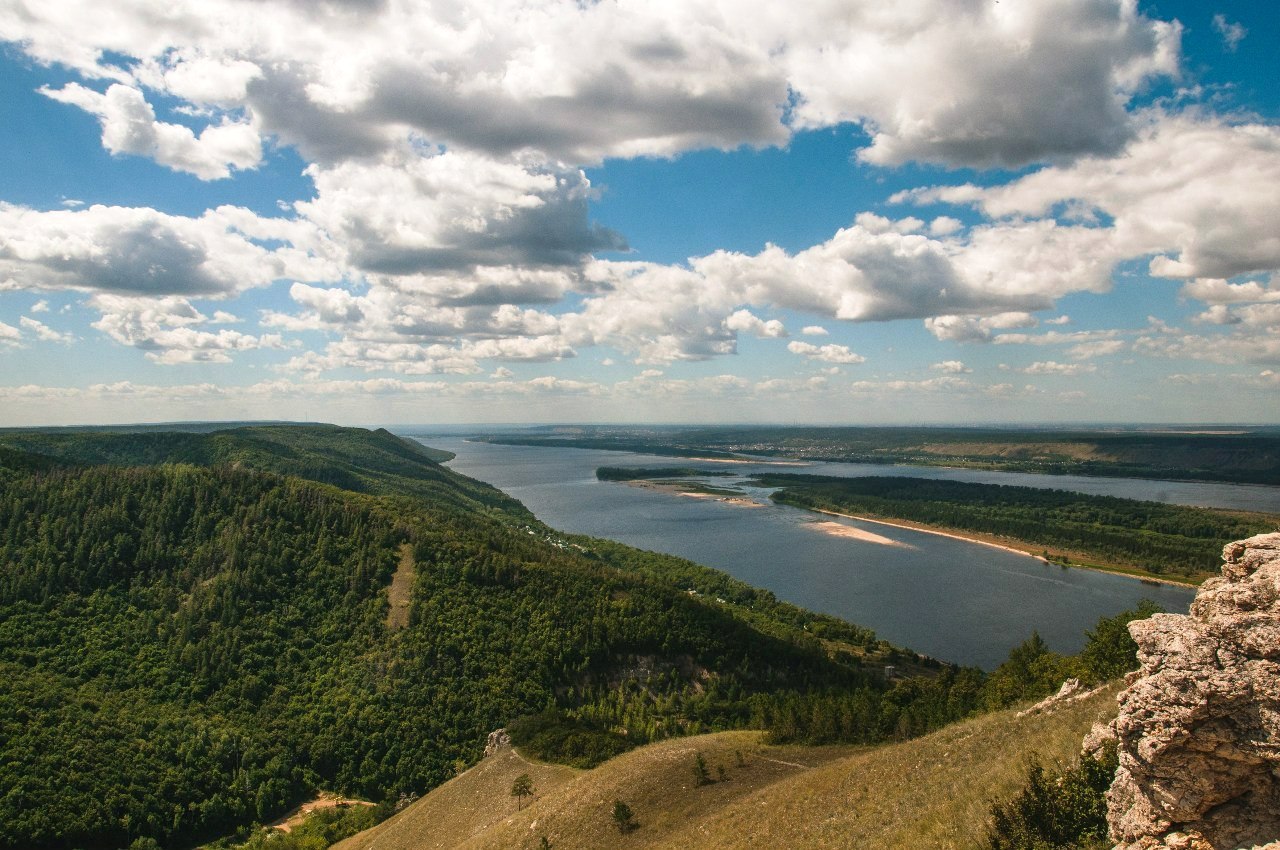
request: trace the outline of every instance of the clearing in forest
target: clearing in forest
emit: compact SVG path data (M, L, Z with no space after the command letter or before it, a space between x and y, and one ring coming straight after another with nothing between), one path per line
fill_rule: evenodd
M412 545L404 542L400 548L400 559L388 589L389 607L386 620L387 627L393 631L405 628L409 622L411 594L415 575L415 560Z

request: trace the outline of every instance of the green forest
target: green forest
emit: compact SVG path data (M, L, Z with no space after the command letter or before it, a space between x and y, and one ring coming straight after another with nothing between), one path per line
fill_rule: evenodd
M261 426L206 433L4 433L0 442L0 848L186 847L268 822L320 788L389 804L404 794L421 794L479 759L487 732L507 724L534 756L587 766L635 745L674 735L744 727L767 728L776 740L868 742L917 735L959 717L1046 692L1069 665L1033 642L999 671L958 670L887 645L864 628L778 602L772 595L697 564L604 541L558 534L498 490L449 472L414 444L390 434L325 426ZM407 626L395 627L389 617L388 584L407 552L415 566Z
M0 463L0 847L122 848L141 836L179 847L276 816L319 787L382 800L427 790L478 758L486 733L522 716L547 715L583 730L624 736L628 747L667 735L741 726L749 720L747 697L789 689L873 685L885 660L901 656L863 629L779 603L770 595L693 564L608 543L557 535L500 492L440 468L411 444L384 432L312 427L247 429L209 434L4 434ZM386 589L403 546L410 546L417 565L409 626L388 629Z
M1064 552L1080 553L1103 564L1123 565L1159 575L1191 578L1216 571L1225 543L1280 528L1280 517L1190 507L1037 488L903 477L830 477L772 473L752 477L759 485L783 488L772 494L773 501L798 507L884 519L908 520L935 527L994 535L1062 560Z

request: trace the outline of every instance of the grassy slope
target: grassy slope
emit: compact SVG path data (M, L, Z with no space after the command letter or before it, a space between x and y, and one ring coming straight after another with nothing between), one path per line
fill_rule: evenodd
M573 768L527 761L510 748L504 748L444 785L437 787L416 803L374 828L334 845L333 850L398 850L411 847L422 848L444 847L484 830L499 820L517 811L517 801L509 795L514 780L522 774L528 774L532 781L536 799L553 793L581 773Z
M726 847L973 848L982 837L991 801L1007 799L1023 785L1027 760L1034 755L1047 764L1071 762L1091 724L1114 713L1114 686L1083 702L1019 720L1011 710L952 725L922 739L872 748L765 747L758 732L729 732L657 743L623 755L576 777L540 774L508 752L444 785L388 823L338 845L341 850L424 850L428 848L537 848L544 834L553 848ZM519 812L509 796L511 782L519 772L529 772L539 789L539 799ZM702 753L712 771L722 764L729 779L696 789L691 779L695 753ZM614 800L628 803L640 828L624 837L610 819Z

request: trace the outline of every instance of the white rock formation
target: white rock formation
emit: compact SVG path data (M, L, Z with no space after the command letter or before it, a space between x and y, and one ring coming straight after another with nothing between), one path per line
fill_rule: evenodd
M1105 736L1091 735L1088 746L1096 746L1101 736L1116 740L1121 765L1108 795L1108 819L1113 839L1122 850L1232 850L1266 844L1267 850L1280 850L1280 533L1257 536L1225 547L1223 574L1203 584L1187 616L1164 614L1130 624L1141 666L1119 697L1119 713Z

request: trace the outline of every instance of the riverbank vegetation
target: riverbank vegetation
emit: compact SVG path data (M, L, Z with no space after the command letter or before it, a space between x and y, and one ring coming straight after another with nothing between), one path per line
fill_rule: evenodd
M827 477L772 473L752 477L759 485L781 488L771 496L778 504L884 520L905 520L932 528L994 536L1004 543L1059 562L1073 562L1105 568L1112 567L1194 582L1216 571L1225 543L1280 528L1280 516L1223 511L1036 488L901 477Z
M749 455L816 461L962 467L1043 474L1214 481L1280 485L1280 434L1273 428L1129 429L1084 430L920 427L806 427L754 426L638 429L598 426L573 435L522 432L479 437L494 443L618 450L678 457L739 458Z

